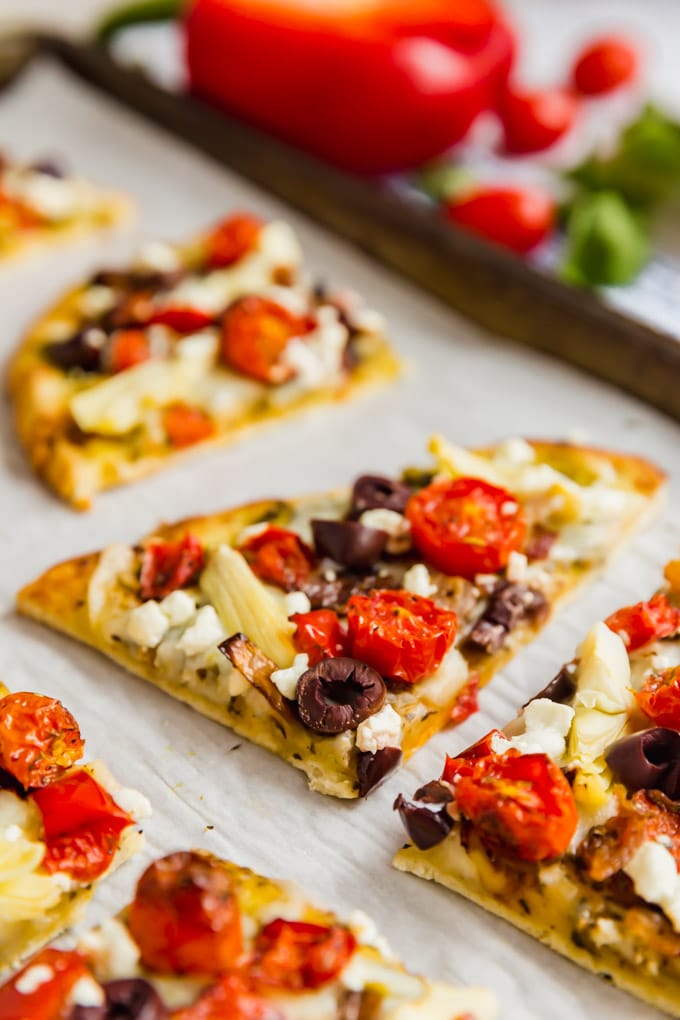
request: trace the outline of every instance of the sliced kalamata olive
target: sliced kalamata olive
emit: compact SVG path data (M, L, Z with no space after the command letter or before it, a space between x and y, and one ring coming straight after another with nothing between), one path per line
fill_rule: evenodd
M104 985L105 1003L100 1006L75 1006L71 1012L69 1020L164 1020L167 1013L162 1001L155 989L149 982L141 978L114 980Z
M362 475L356 481L353 488L350 515L354 517L360 516L364 511L372 509L387 509L403 513L413 490L403 482L385 476L373 475Z
M567 703L572 700L577 690L576 673L576 664L571 662L564 665L553 679L537 694L530 700L546 699L558 703Z
M104 331L96 327L89 327L77 333L67 340L49 344L44 349L45 357L54 365L66 371L78 368L84 372L101 372L101 362L102 350L107 338Z
M375 752L359 752L357 767L357 775L359 796L364 797L378 787L396 768L401 760L402 756L401 748L393 747L384 747Z
M313 519L311 523L315 549L319 556L327 556L339 563L352 569L368 569L379 559L387 541L388 536L385 531L363 525L353 521L345 521Z
M547 601L542 592L524 585L504 581L499 584L490 595L487 607L467 638L467 645L475 650L480 650L492 655L504 645L508 634L522 621L536 619L547 611Z
M446 785L438 781L427 784L416 792L413 801L408 801L400 793L393 806L398 812L409 837L415 846L422 850L431 848L444 840L453 826L453 820L447 810L447 805L454 797Z
M634 734L619 741L606 754L607 762L614 774L631 792L642 789L659 789L672 799L676 799L680 793L680 769L680 733L672 729L661 727L655 727Z
M324 734L338 734L357 727L365 719L372 715L382 707L386 694L385 682L379 673L364 663L348 657L338 657L321 661L300 676L297 687L298 710L301 721L311 730Z
M327 580L323 569L316 569L296 586L306 593L313 609L324 608L333 608L339 611L343 611L351 595L364 593L374 588L389 589L401 587L401 577L390 571L383 571L366 574L349 573Z

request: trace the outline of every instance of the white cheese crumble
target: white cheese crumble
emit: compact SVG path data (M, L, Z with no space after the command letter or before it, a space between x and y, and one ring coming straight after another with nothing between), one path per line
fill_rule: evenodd
M150 240L141 245L136 258L136 265L140 268L158 272L171 272L180 267L181 263L179 253L169 244L156 240Z
M307 653L300 653L295 656L293 663L290 667L273 671L271 675L271 679L282 695L290 700L295 700L297 693L297 684L300 677L309 667L309 661Z
M636 851L632 858L622 869L632 880L637 894L650 903L656 904L662 908L676 931L680 931L680 880L675 859L672 853L658 841L646 841Z
M12 188L15 194L32 207L42 216L49 220L56 221L67 219L88 205L87 200L91 197L89 189L84 182L53 177L48 175L35 173L23 175L17 182L17 186Z
M381 530L387 533L388 537L386 548L389 553L398 554L407 551L411 545L411 525L407 518L399 512L384 508L375 508L364 511L358 520L362 525Z
M528 560L525 554L513 550L509 555L506 571L506 576L508 580L514 583L521 583L525 581L527 577Z
M93 285L83 292L79 300L80 311L86 316L94 318L100 316L112 308L116 301L116 293L112 288L101 285Z
M12 843L12 842L16 842L21 839L24 835L23 831L20 826L11 823L5 830L3 836L4 841Z
M339 319L338 311L333 306L321 306L316 313L317 323L315 329L303 337L293 337L286 346L282 359L296 374L295 382L304 389L310 389L335 382L341 372L343 355L348 336L347 329Z
M186 629L177 642L177 648L189 657L202 652L220 643L226 637L224 629L214 608L210 604L199 608L193 623Z
M532 446L523 439L519 437L509 437L499 444L494 454L494 460L499 461L505 461L514 465L522 465L532 463L535 459L535 452Z
M156 648L169 628L169 620L156 600L149 600L136 607L129 612L124 624L124 639L143 648Z
M217 357L219 343L216 331L207 329L184 337L177 342L174 351L175 356L181 360L194 359L202 361L209 365L213 363Z
M523 754L542 753L547 755L558 763L563 759L566 752L566 743L575 713L571 706L557 703L545 698L539 698L529 703L524 710L522 717L525 728L524 732L509 739L506 750L511 747Z
M424 563L415 563L405 572L402 583L404 590L416 595L428 598L437 592L437 586L432 583L429 571L427 567Z
M112 793L113 798L119 807L129 815L136 821L151 817L152 813L152 809L150 801L140 792L132 788L122 787Z
M177 589L165 597L160 603L160 608L167 618L171 626L181 626L189 622L196 612L196 606L194 598L185 591L181 589Z
M55 973L52 967L45 964L37 964L28 968L16 981L14 985L16 991L23 995L33 995L40 987L49 982L55 977Z
M95 1007L104 1005L106 998L103 988L90 975L84 975L75 982L70 991L69 998L69 1003L74 1006L89 1007Z
M139 949L130 935L126 926L116 918L111 918L104 921L100 927L84 933L79 941L79 946L91 960L97 976L101 982L127 978L136 973L140 955Z
M386 747L400 747L403 727L401 718L391 705L386 703L379 711L359 724L356 733L356 746L360 751L374 753Z
M298 614L304 614L311 611L311 603L307 595L301 591L293 591L288 593L284 597L284 604L286 613L288 617Z

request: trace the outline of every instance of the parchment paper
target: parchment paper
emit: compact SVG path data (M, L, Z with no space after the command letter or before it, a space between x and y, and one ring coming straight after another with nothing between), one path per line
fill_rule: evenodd
M512 434L560 437L578 428L594 443L645 453L676 473L680 428L645 406L546 357L485 334L241 180L46 63L33 69L0 100L0 145L24 157L63 154L78 172L133 193L140 204L139 235L182 237L235 207L289 218L300 231L312 270L323 278L355 286L388 316L396 345L413 366L403 383L360 402L277 427L224 452L203 455L147 482L102 496L92 514L78 515L52 498L30 474L3 407L0 483L0 676L12 689L36 689L62 698L79 718L91 757L104 756L124 783L145 791L156 808L149 823L147 859L172 849L203 846L270 874L302 881L313 895L341 911L357 906L371 913L409 964L435 978L488 984L499 995L507 1020L572 1020L576 1017L618 1016L619 1020L648 1020L657 1015L447 891L389 868L403 833L390 805L399 791L410 792L440 771L442 758L509 718L528 695L543 687L595 619L648 593L658 582L661 563L680 546L680 528L672 512L622 556L606 577L566 611L482 696L482 711L456 731L441 734L368 802L346 804L309 793L300 774L132 677L94 653L13 614L14 591L55 561L118 540L135 540L158 522L258 497L292 494L344 484L363 470L396 470L404 464L424 462L427 434L437 429L462 442L477 443ZM5 357L32 319L66 286L94 268L124 258L135 246L134 228L0 270L0 344ZM143 864L136 860L101 888L89 916L92 921L123 905Z

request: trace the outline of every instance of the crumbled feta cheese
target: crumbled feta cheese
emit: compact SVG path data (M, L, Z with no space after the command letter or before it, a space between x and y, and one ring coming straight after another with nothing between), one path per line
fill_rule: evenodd
M622 869L632 880L636 893L648 902L659 905L665 912L668 906L675 916L670 918L677 931L680 920L680 910L676 911L676 906L680 908L680 878L674 856L667 848L655 841L646 841L636 851L631 859Z
M51 876L54 884L58 886L63 893L68 893L72 891L76 884L72 878L63 872L56 872Z
M302 262L302 251L297 238L291 226L286 221L272 221L264 226L260 232L256 245L257 249L265 254L269 263L278 268L294 268Z
M566 737L569 732L575 713L573 708L566 704L554 702L547 698L536 698L528 704L524 710L523 717L527 732L549 728L555 730L561 737Z
M24 177L19 188L20 197L46 219L54 221L64 220L75 214L81 207L88 190L83 183L72 179L57 178L43 174L29 174Z
M94 978L89 975L84 975L75 982L70 991L69 996L69 1003L74 1006L87 1007L95 1007L104 1005L106 998L103 988L98 984Z
M362 525L384 531L389 536L385 547L389 553L399 554L408 550L411 545L411 528L410 523L404 515L393 510L382 508L375 508L364 511L358 520Z
M181 589L177 589L164 598L160 603L160 607L162 611L166 616L171 626L181 626L186 624L194 615L196 611L196 606L194 598L185 591Z
M151 240L142 244L137 255L136 263L138 267L158 272L171 272L180 267L181 263L179 253L169 244L155 240Z
M376 924L371 917L361 910L354 910L347 919L348 926L360 944L375 947L385 959L393 959L394 955L386 939L380 934Z
M180 359L196 359L201 360L209 364L215 361L218 353L218 339L216 331L207 329L184 337L175 345L175 356Z
M437 585L432 583L429 571L426 565L422 563L415 563L405 572L402 583L404 590L416 595L428 598L437 592Z
M150 600L136 607L129 612L124 624L124 639L143 648L156 648L163 638L169 627L169 620L156 600Z
M98 928L84 933L79 942L79 946L91 960L97 976L102 982L127 978L136 973L140 955L139 949L130 935L126 926L116 918L109 918Z
M301 591L294 591L287 593L284 597L284 604L286 613L288 617L298 614L304 614L310 612L311 608L311 604L307 595Z
M386 703L380 710L359 724L356 733L356 746L360 751L374 753L386 747L400 747L403 727L401 718L390 704Z
M51 966L44 964L37 964L28 968L15 982L14 986L16 991L23 995L32 995L43 985L51 981L55 976L55 972Z
M492 751L496 754L503 754L512 747L512 742L502 735L494 734L491 739L490 745Z
M251 539L258 536L267 530L272 524L268 521L262 521L246 526L239 534L237 544L239 546Z
M347 327L339 320L337 309L330 306L322 306L316 311L317 323L315 329L303 338L294 337L287 343L282 359L295 373L297 383L305 388L313 388L334 382L341 372L343 355L348 337Z
M284 669L279 669L272 672L271 679L282 695L290 700L295 700L297 693L297 684L300 677L309 667L309 661L307 653L300 653L295 656L293 664L289 667Z
M80 310L85 316L95 318L103 314L113 307L116 301L116 292L111 288L106 286L94 285L84 291L80 298L79 302Z
M131 788L121 787L113 793L113 798L120 808L133 818L136 822L152 816L152 808L150 802L143 794L136 790Z
M521 583L525 581L527 574L528 560L525 554L512 550L509 555L506 571L506 576L508 580L514 583Z
M553 544L549 552L549 559L558 563L570 564L579 559L579 551L572 546L558 541Z
M297 316L303 316L309 313L309 301L307 295L302 292L291 287L273 285L263 289L262 296L268 298Z
M523 439L519 437L509 437L499 444L494 455L494 460L499 461L506 461L514 465L520 465L532 463L535 459L535 452L532 446Z
M210 604L199 608L193 623L186 629L177 642L177 648L188 656L193 656L220 643L226 637L224 629L214 608Z
M19 825L11 824L4 830L3 838L5 842L16 842L21 839L24 835L23 831Z
M385 318L381 313L376 310L366 307L361 306L352 310L350 316L352 326L357 330L363 333L368 333L377 335L382 334L386 331L387 325Z

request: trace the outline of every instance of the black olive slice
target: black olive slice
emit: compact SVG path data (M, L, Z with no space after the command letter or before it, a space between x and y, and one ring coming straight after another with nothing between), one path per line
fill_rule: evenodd
M615 775L631 792L642 789L656 789L661 791L674 801L680 797L680 733L670 728L654 727L634 734L619 741L611 747L606 756L607 762Z
M381 708L386 696L385 682L379 673L364 663L348 657L338 657L322 661L304 672L298 680L297 691L298 710L301 721L310 729L321 734L338 734L357 727L363 721Z
M320 556L328 556L338 563L352 569L368 569L378 560L384 549L388 536L386 532L376 528L368 527L353 521L344 521L313 519L311 524L316 552Z
M357 767L357 775L359 796L364 797L378 787L396 768L401 760L402 756L401 748L391 747L384 747L375 752L359 752Z
M362 475L356 481L353 488L350 515L354 517L360 516L364 511L372 509L387 509L403 513L412 494L412 489L403 482L385 476L375 475Z

